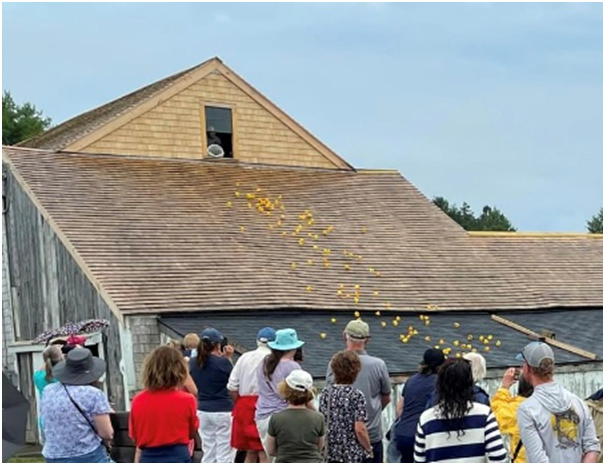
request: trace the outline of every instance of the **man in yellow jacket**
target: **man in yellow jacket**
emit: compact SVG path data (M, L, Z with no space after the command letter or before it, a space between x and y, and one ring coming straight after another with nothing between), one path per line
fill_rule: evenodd
M525 380L521 377L518 384L518 393L515 397L511 395L510 388L515 382L515 368L509 368L504 374L501 385L491 400L491 407L500 429L501 433L510 437L510 453L514 463L526 463L525 451L523 445L519 446L521 438L519 428L517 422L517 411L519 407L533 392L533 387Z

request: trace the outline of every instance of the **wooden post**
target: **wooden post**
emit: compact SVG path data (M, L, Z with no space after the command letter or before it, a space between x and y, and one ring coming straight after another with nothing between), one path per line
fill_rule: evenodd
M543 339L548 344L552 346L586 358L592 360L597 360L599 359L598 355L552 338L542 336L539 334L534 332L529 329L514 322L494 314L492 316L492 320L505 326L527 335L533 339L538 340Z

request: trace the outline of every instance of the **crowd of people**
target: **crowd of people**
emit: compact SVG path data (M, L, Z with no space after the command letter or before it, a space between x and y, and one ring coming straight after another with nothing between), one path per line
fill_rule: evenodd
M382 411L391 401L391 383L385 362L365 351L370 339L369 325L359 319L349 322L343 333L345 348L333 356L327 368L326 385L318 399L312 376L301 368L299 354L303 344L294 329L262 328L257 335L257 348L240 356L234 364L234 350L217 328L205 328L200 335L188 334L183 341L158 347L145 359L141 375L143 390L133 398L129 418L129 434L136 446L135 463L191 463L196 436L201 439L202 463L234 463L237 451L245 452L245 463L385 463ZM487 373L484 357L475 353L448 360L441 350L427 349L417 372L406 381L397 404L397 419L387 433L387 463L440 462L597 463L602 445L587 403L554 381L555 360L553 350L544 342L532 342L522 349L518 357L522 367L506 370L500 387L492 398L479 385ZM108 398L99 386L106 369L105 362L77 343L66 349L52 344L43 351L45 366L33 377L41 395L39 418L44 440L43 455L48 463L110 463L109 446L113 438ZM602 419L602 389L600 393Z

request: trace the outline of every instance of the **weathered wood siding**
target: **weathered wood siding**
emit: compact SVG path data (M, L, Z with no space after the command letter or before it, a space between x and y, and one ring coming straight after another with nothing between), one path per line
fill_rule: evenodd
M37 421L37 406L35 394L35 386L31 375L32 371L32 353L24 353L18 355L17 359L18 363L19 379L19 387L21 392L29 401L29 412L26 425L26 443L39 443Z
M202 146L203 131L201 114L204 102L227 105L233 105L234 120L235 158L247 162L326 168L337 168L334 164L272 114L220 73L216 72L207 76L158 106L83 149L84 152L130 155L144 155L200 159L206 152Z
M119 335L119 322L64 246L9 172L7 189L8 209L6 214L8 243L9 273L11 287L16 340L31 340L43 331L72 322L93 318L109 319L111 326L105 332L105 357L108 364L107 382L110 399L119 409L124 407L124 391L120 362L122 358ZM20 377L26 376L20 371Z
M14 340L13 319L10 292L10 282L8 274L8 255L5 217L3 213L2 218L2 332L2 354L3 372L7 374L15 384L16 383L15 356L8 353L8 347Z

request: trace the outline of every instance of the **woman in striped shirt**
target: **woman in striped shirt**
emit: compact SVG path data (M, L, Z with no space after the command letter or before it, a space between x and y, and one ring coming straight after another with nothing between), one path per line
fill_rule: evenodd
M455 359L445 363L439 370L436 388L439 402L436 406L427 410L421 415L416 433L414 457L415 462L447 462L478 463L507 462L507 455L496 420L488 406L474 402L473 381L471 366L467 360Z

